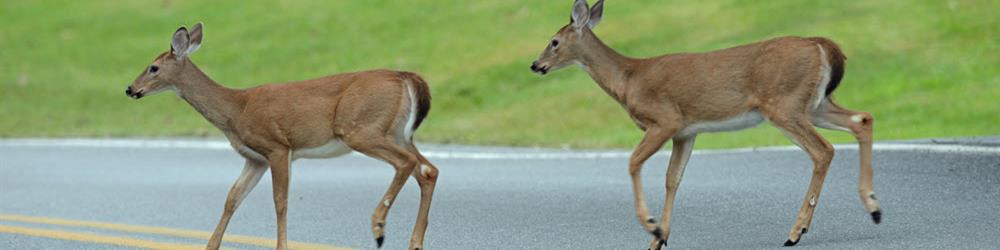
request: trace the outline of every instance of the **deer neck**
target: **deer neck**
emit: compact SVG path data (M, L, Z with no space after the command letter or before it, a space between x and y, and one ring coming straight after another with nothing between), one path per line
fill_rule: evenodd
M215 126L228 135L233 129L233 122L242 110L245 102L242 99L241 90L231 89L220 85L210 78L193 63L190 59L186 59L184 71L175 85L178 96L187 102L204 117Z
M621 103L623 103L628 73L636 60L622 55L602 42L596 35L589 30L585 30L581 38L581 43L580 52L578 60L581 66L604 91Z

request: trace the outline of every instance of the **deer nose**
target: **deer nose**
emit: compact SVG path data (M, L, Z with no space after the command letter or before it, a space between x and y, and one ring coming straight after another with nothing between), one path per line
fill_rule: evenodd
M130 97L132 96L133 92L132 88L130 85L125 91L126 95Z
M536 60L535 63L534 61L530 67L532 71L538 71L538 65L537 67L538 62Z

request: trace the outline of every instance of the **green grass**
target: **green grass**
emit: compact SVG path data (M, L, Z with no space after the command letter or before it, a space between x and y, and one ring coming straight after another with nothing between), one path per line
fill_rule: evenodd
M168 49L169 36L179 26L205 21L205 43L193 58L212 78L230 87L248 87L263 83L288 81L374 68L390 68L420 72L432 83L433 110L417 135L419 141L445 143L593 147L631 147L642 137L625 112L580 70L571 67L542 78L529 72L528 67L556 30L567 22L571 1L460 1L456 0L358 1L206 1L0 1L0 128L0 137L31 137L220 136L217 131L184 102L168 93L134 102L125 97L123 90L157 54ZM708 51L784 35L827 36L841 44L849 58L846 78L834 96L842 105L875 114L877 140L1000 134L1000 22L1000 1L743 1L608 1L603 23L594 31L608 44L627 55L642 57L674 52ZM768 125L747 131L699 136L699 148L715 148L788 144L781 134ZM843 133L826 132L836 142L852 141Z

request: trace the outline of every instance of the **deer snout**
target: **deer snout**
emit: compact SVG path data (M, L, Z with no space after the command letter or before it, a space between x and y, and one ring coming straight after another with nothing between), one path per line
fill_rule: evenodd
M125 90L126 95L131 98L136 99L142 98L143 94L141 91L135 90L130 86Z
M546 66L540 66L538 62L539 61L534 61L531 66L530 69L531 67L532 72L539 73L543 75L544 75L547 73L548 69Z

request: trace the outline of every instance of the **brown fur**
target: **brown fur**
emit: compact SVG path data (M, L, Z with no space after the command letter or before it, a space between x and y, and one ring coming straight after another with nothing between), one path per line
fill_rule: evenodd
M631 58L622 55L606 45L590 30L602 17L603 0L598 1L595 8L587 8L585 0L577 0L574 6L573 20L557 32L549 44L531 67L533 71L545 74L571 64L580 64L599 86L622 106L645 135L630 158L629 171L632 178L636 215L645 229L657 237L651 242L650 249L658 249L668 240L673 200L694 141L698 133L744 129L768 120L804 149L814 161L814 170L806 198L789 235L788 244L797 244L803 231L809 227L826 172L834 153L832 145L814 130L813 126L850 132L859 140L861 158L860 193L866 209L878 221L880 213L878 202L868 194L873 193L871 179L871 142L873 118L870 114L844 109L835 104L829 96L842 80L846 58L837 44L826 38L783 37L709 52L668 54L649 58ZM645 161L669 140L673 140L674 150L667 171L667 192L660 224L650 216L643 193L640 172ZM827 74L830 81L822 81Z
M286 248L286 212L291 161L297 158L296 153L320 149L325 145L335 148L340 143L353 150L390 163L397 172L385 195L380 199L371 219L372 231L380 247L384 233L385 219L389 209L406 180L411 176L416 179L421 189L421 201L410 244L411 248L422 248L430 203L437 177L437 170L413 145L412 139L405 136L407 130L415 130L427 115L430 108L430 93L426 82L416 73L387 70L375 70L347 73L294 82L263 85L246 89L232 89L221 86L212 80L193 63L188 56L201 42L201 23L189 33L183 27L175 33L171 50L158 56L128 88L127 94L136 99L165 90L176 90L177 94L223 132L236 151L246 158L244 172L231 189L220 221L208 245L208 249L217 249L231 217L247 192L253 188L265 170L270 168L273 181L273 192L278 224L278 249ZM321 156L307 156L313 158L333 157L347 151L320 151ZM404 128L411 113L418 115L412 128ZM408 88L412 88L415 96L410 96ZM158 72L152 72L152 67L157 67ZM410 98L416 98L414 107Z

